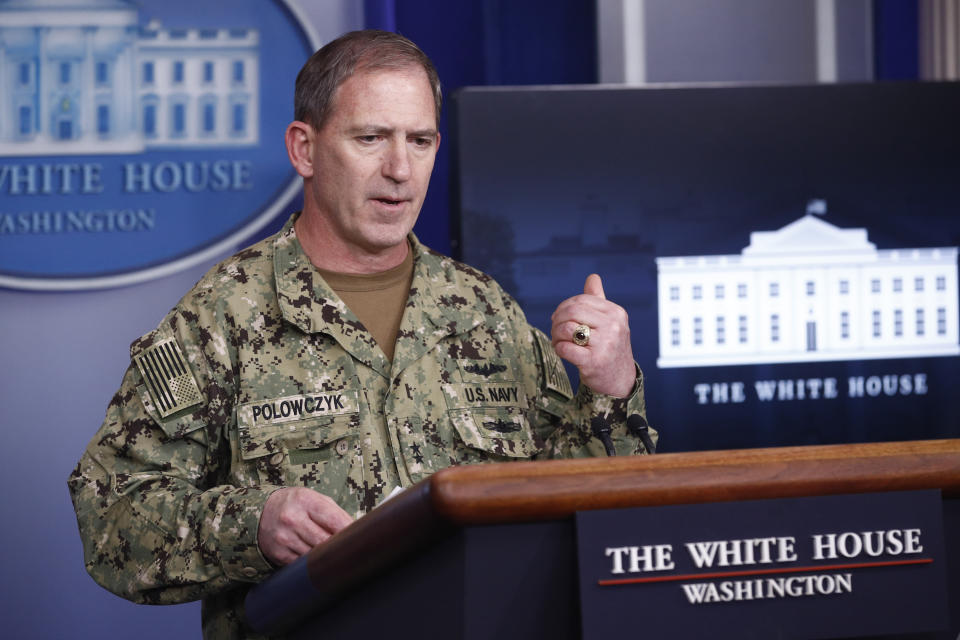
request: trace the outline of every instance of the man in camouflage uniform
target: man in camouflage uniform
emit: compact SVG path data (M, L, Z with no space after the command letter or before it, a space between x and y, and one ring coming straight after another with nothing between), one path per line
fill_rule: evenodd
M612 441L619 454L643 453L643 446L624 428L627 415L644 413L642 378L632 359L626 313L604 298L599 276L588 277L584 293L562 302L553 316L552 341L528 324L515 302L490 277L422 246L411 233L425 195L440 137L437 130L441 97L435 68L413 43L395 34L371 31L349 33L315 53L297 76L296 119L287 129L286 142L292 164L305 181L304 208L278 233L216 266L183 298L154 331L132 343L132 363L102 425L68 480L83 540L86 568L98 583L123 597L143 603L173 603L202 598L204 638L254 637L242 618L247 589L372 509L388 495L450 465L480 462L604 455L603 446L590 434L590 420L601 414L612 426ZM381 319L366 310L363 322L331 285L339 275L354 278L393 272L407 275L395 314L398 326L384 338L367 330ZM582 386L573 394L557 354L579 367ZM573 336L586 325L593 337Z

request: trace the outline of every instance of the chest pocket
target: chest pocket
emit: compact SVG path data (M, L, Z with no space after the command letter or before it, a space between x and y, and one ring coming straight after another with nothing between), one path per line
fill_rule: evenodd
M507 381L486 381L443 385L444 396L448 406L448 415L456 433L464 445L473 450L462 462L502 458L528 458L538 453L542 448L536 441L528 420L529 404L523 389L518 383Z
M359 501L353 489L362 486L362 453L360 447L360 414L356 407L356 400L352 395L342 403L344 412L334 415L324 415L288 420L276 420L259 425L252 424L252 405L241 406L238 410L239 438L240 455L244 462L254 466L260 483L287 486L306 486L328 495L349 512L357 512ZM272 407L282 407L286 399L269 403Z
M458 434L465 444L482 452L510 458L529 458L539 452L541 448L536 445L524 410L512 408L481 408L450 411L450 418Z

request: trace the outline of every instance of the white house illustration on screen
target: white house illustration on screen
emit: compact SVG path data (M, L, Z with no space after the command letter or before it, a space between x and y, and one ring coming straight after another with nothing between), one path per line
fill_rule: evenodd
M750 244L738 255L658 257L659 368L792 362L960 355L958 332L958 247L878 250L867 238L866 228L841 229L810 213L776 231L750 233ZM825 203L815 200L813 208L825 213Z
M137 153L149 148L173 146L212 147L256 144L259 136L259 33L252 29L164 29L156 20L140 28L138 7L127 0L0 0L0 156L126 153Z

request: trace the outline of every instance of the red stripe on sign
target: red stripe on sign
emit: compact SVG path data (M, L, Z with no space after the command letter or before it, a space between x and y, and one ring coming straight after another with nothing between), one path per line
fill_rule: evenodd
M799 567L778 568L710 573L616 579L598 580L598 586L613 586L620 585L687 580L710 579L756 575L766 575L782 573L792 573L870 568L878 567L929 564L933 562L932 558L891 561Z

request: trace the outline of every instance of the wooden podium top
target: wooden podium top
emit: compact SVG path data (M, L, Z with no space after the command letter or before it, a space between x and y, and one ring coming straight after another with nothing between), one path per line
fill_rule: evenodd
M444 469L393 498L306 554L306 573L315 591L310 594L310 607L317 612L359 584L381 572L452 529L466 526L565 519L578 511L772 498L929 489L942 489L944 497L960 497L960 439L711 451L642 456L473 465ZM267 592L278 574L250 593Z
M960 439L713 451L622 457L472 465L446 468L385 503L309 553L307 563L312 584L325 591L342 582L344 576L366 569L373 573L394 560L409 553L451 527L486 524L561 519L583 510L773 498L940 488L947 497L960 497Z
M834 494L941 488L946 496L960 497L960 439L944 440L711 451L633 457L599 458L447 468L428 479L432 507L444 518L457 525L556 519L584 510Z

